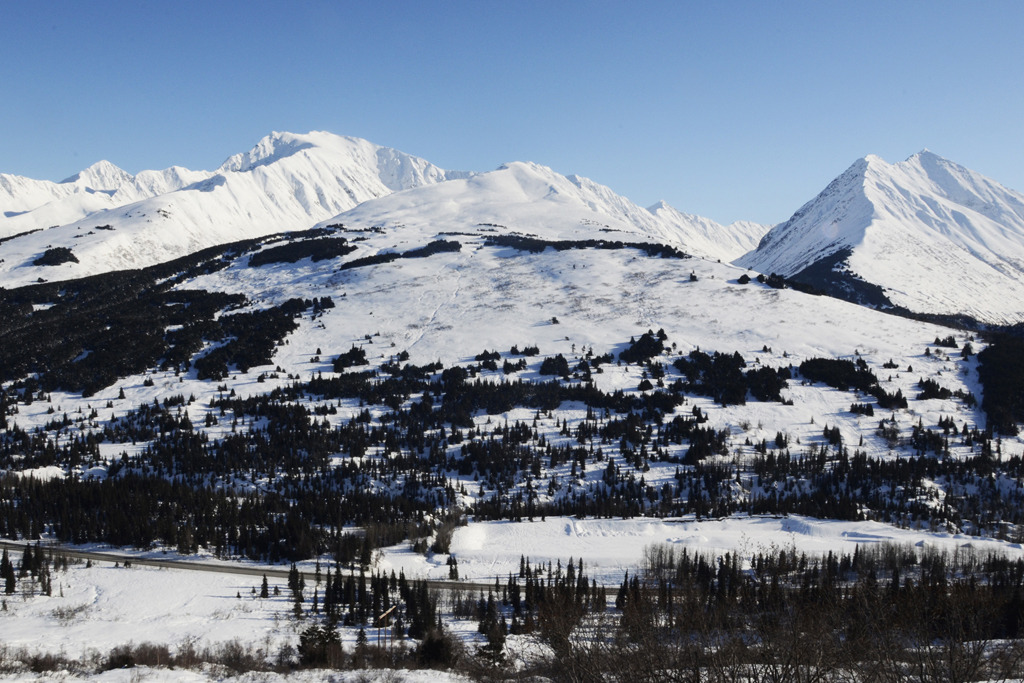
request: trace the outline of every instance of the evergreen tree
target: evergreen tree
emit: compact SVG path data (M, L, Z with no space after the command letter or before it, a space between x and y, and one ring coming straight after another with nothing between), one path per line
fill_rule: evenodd
M30 573L35 574L35 563L33 551L31 545L27 545L22 556L19 573L20 577L24 577Z
M0 576L4 581L4 588L5 594L14 594L16 586L16 577L13 565L10 561L8 551L4 548L0 564Z

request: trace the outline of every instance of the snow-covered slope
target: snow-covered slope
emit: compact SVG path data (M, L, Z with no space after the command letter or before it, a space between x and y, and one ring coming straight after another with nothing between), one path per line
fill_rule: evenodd
M333 217L324 223L420 227L427 229L466 230L482 227L502 228L552 239L571 239L594 238L621 239L659 232L674 243L678 241L651 216L606 188L561 175L546 167L531 163L514 162L489 172L435 186L422 187L365 203L351 210Z
M320 220L324 224L356 221L369 225L456 222L466 228L487 222L544 236L557 233L559 239L629 239L664 243L701 257L728 261L750 249L768 227L745 222L723 227L707 219L685 214L663 203L647 210L588 178L562 175L538 164L515 162L483 175L446 171L424 160L358 139L315 132L303 135L276 132L260 141L251 151L232 156L214 173L190 172L183 169L142 173L134 177L107 163L98 164L55 187L112 189L80 191L58 213L50 202L11 220L21 220L20 228L35 229L58 223L71 210L79 220L0 244L0 279L8 286L83 276L111 270L143 267L217 244L286 231L307 229ZM32 265L47 247L69 247L78 261L51 266ZM54 188L26 181L10 192L26 207Z
M97 213L160 194L174 191L208 178L211 173L174 167L159 171L144 171L134 176L107 161L101 161L60 182L53 182L0 173L0 238L32 230L43 229L76 221Z
M1024 320L1024 197L994 181L925 150L900 163L890 164L873 155L859 160L783 224L771 230L754 250L734 262L760 272L793 276L816 264L831 279L859 280L882 287L890 303L918 312L940 314L965 314L986 322L1005 323Z
M725 226L705 217L684 213L662 201L647 209L662 220L676 225L685 236L684 241L695 255L727 262L731 261L755 248L762 237L770 230L771 226L748 221L737 221Z
M642 208L603 185L575 175L564 176L547 167L528 162L512 162L493 171L438 185L426 186L368 202L326 221L322 225L341 223L347 225L421 227L434 230L443 225L448 230L504 229L552 240L585 239L656 242L671 245L692 255L715 260L729 260L752 246L768 228L751 223L725 227L703 218L682 213L663 203L651 209Z
M272 133L248 152L230 157L216 172L195 172L174 168L159 172L143 172L134 177L104 161L59 184L7 176L0 177L4 212L29 212L9 218L8 235L45 227L50 229L0 244L0 277L8 287L43 279L56 280L154 264L213 245L282 231L306 229L316 222L367 201L395 191L468 175L441 169L426 161L364 140L319 132L306 134ZM41 267L31 265L50 246L70 247L78 261Z

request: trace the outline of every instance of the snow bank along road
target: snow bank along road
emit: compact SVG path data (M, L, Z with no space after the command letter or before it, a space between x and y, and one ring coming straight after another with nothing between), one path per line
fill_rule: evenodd
M150 558L112 552L87 551L74 549L58 544L45 544L41 547L74 559L124 563L141 566L249 576L265 576L269 578L288 579L289 569L278 569L232 564L222 564L208 562ZM490 581L479 582L425 579L429 589L453 591L458 590L486 590L494 586L494 579L502 576L496 576ZM32 543L4 541L0 540L0 549L23 552L26 546L36 546ZM308 582L316 577L311 571L300 572Z

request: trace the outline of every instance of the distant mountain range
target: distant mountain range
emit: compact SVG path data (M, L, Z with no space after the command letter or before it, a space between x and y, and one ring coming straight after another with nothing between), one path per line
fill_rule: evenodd
M175 168L131 175L104 161L59 184L0 175L0 202L5 218L0 223L0 235L10 236L36 229L42 232L6 241L0 248L0 280L9 286L44 279L65 279L119 269L138 268L172 259L214 245L288 230L302 230L323 219L349 209L365 201L396 191L467 175L440 169L424 160L361 140L322 133L303 135L275 133L263 139L251 151L231 157L214 173ZM77 260L39 271L32 264L48 247L60 245L72 248Z
M313 131L307 134L272 133L250 150L230 157L215 172L193 171L178 167L132 175L103 160L58 184L0 173L0 283L8 287L153 265L218 244L330 224L398 225L437 222L471 228L484 223L553 239L626 238L663 243L699 257L718 260L767 275L775 273L828 294L870 306L946 316L963 316L987 323L1006 324L1024 321L1024 196L926 150L894 165L870 155L856 162L788 220L774 227L742 221L727 226L677 210L662 201L647 209L584 177L562 175L538 164L515 162L485 173L444 170L423 159L355 138ZM69 249L74 258L41 258L57 246Z
M355 138L315 132L303 135L277 132L263 139L250 151L230 157L216 172L192 171L176 167L159 172L145 171L133 176L103 161L60 183L0 174L0 237L22 236L0 243L0 281L9 286L89 275L111 270L144 267L222 243L286 231L303 230L320 221L337 222L336 216L370 201L366 211L388 221L384 207L371 208L373 200L395 193L458 179L460 185L417 194L396 204L414 202L413 215L460 211L468 225L486 221L516 223L520 215L533 215L537 224L557 215L597 237L602 226L630 233L642 232L705 257L728 261L752 248L768 227L746 222L724 227L706 219L683 214L662 203L648 211L586 178L561 175L535 164L510 164L490 173L475 174L441 169L425 160ZM50 247L59 245L71 248L78 262L65 262L56 267L31 265Z

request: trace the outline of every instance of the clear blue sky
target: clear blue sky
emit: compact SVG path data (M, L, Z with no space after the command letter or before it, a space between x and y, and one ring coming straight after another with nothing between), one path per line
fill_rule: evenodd
M591 178L645 206L663 198L678 209L726 222L737 219L781 222L858 158L871 152L897 162L925 147L1024 192L1024 2L863 1L851 2L638 2L509 1L375 2L9 2L0 5L0 172L59 180L102 158L131 172L174 165L211 170L233 153L245 151L272 130L323 130L356 136L426 158L445 168L484 171L513 160L533 161Z

